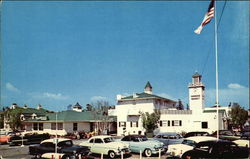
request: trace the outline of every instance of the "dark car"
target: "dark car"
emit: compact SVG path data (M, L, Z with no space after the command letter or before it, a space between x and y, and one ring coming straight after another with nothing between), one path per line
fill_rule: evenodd
M161 132L163 133L159 133L152 139L157 140L164 143L164 146L167 150L167 146L170 145L175 144L179 144L183 141L183 137L179 134L174 132Z
M193 159L204 158L202 159L209 158L218 158L229 159L244 158L248 158L249 153L248 148L241 148L239 147L234 143L230 141L222 140L216 140L214 141L206 141L198 143L193 150L190 150L186 152L182 155L182 159Z
M81 156L81 158L87 158L90 151L88 147L83 146L73 145L73 144L72 140L63 138L58 138L56 142L56 139L48 139L41 142L40 144L34 145L29 146L29 154L35 156L36 158L40 158L41 157L47 153L54 153L55 151L55 144L57 141L57 153L63 154L61 155L62 159L66 158L70 158L74 157L77 158Z
M203 131L195 131L193 132L189 132L184 135L184 138L195 136L209 136L211 135L207 132Z
M236 134L234 131L230 130L219 130L219 139L232 141L236 140L240 138L240 135ZM211 135L215 137L217 136L217 131L216 131Z
M46 139L49 139L50 137L50 135L46 133L42 134L38 134L34 133L35 134L25 134L24 136L18 135L11 136L9 140L9 145L11 146L15 145L19 145L24 144L24 145L33 144L37 144Z

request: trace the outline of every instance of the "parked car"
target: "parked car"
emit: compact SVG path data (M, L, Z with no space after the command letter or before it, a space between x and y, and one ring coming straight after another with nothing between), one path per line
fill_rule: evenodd
M240 135L237 135L234 131L230 130L219 130L219 139L232 141L235 140L240 139ZM217 131L215 131L212 135L212 136L216 137L217 135Z
M82 146L74 145L73 144L72 140L64 138L57 138L52 139L48 139L43 141L39 144L29 146L29 154L34 156L37 158L48 156L50 157L52 156L47 154L53 154L55 151L55 143L57 143L57 152L61 155L62 159L66 158L77 157L79 156L87 158L89 153L89 148L85 146L86 147Z
M146 136L140 135L127 135L129 136L124 136L121 140L122 142L127 143L130 145L131 152L138 153L142 152L145 156L149 157L153 154L158 154L160 150L161 153L164 152L164 144L162 142L155 140L148 140Z
M194 136L186 138L185 138L181 144L169 145L168 148L167 154L168 154L173 157L176 157L181 158L184 152L185 153L187 151L192 150L195 146L198 143L202 141L217 140L215 137L207 136Z
M201 158L205 159L206 158L210 158L208 159L215 158L233 159L236 158L248 158L249 152L247 148L241 148L239 147L234 143L230 141L223 140L219 140L217 141L206 141L198 143L193 150L190 150L186 152L182 155L182 159L186 159Z
M186 138L194 136L209 136L211 135L207 132L203 131L195 131L193 132L189 132L184 135L184 138Z
M238 145L238 146L242 147L246 147L250 148L249 143L250 145L249 141L250 143L250 132L243 132L240 138L241 139L239 139L232 141Z
M183 141L183 137L180 134L173 132L164 132L157 134L153 139L157 140L163 143L164 143L164 146L166 150L168 146L169 145L175 144L179 144Z
M114 158L122 153L126 155L130 154L131 152L128 144L127 144L120 142L114 141L113 137L105 135L101 135L103 136L94 136L90 138L87 142L83 142L79 145L86 146L90 149L91 153L108 155L109 158Z
M4 144L9 142L11 136L9 132L7 131L0 131L0 144Z
M50 137L50 135L46 133L42 134L38 134L34 133L32 134L28 133L30 134L26 134L22 137L21 135L15 135L10 137L9 141L9 145L11 146L15 145L19 145L24 144L24 145L31 144L37 144L46 139L49 139Z

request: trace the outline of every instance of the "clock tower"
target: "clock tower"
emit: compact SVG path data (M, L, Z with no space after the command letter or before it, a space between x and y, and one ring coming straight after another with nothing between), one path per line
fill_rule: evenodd
M196 72L192 77L192 83L188 85L189 89L189 106L190 110L196 111L197 110L203 110L205 106L205 99L204 95L205 87L203 83L201 82L201 78L202 76Z

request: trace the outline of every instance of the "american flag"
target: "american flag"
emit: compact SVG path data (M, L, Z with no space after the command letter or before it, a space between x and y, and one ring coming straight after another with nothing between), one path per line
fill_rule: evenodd
M214 0L211 0L210 5L209 5L207 13L206 13L204 18L200 26L194 31L196 34L200 34L204 26L209 23L214 16Z

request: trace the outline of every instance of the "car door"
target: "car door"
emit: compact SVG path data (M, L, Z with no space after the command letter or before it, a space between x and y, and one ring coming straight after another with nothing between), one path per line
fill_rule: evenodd
M106 151L105 148L104 143L102 139L100 138L95 138L93 145L91 147L91 152L100 154L103 153L104 154L108 154L104 152Z
M137 137L131 137L131 139L130 144L131 142L130 147L132 151L133 152L140 153L140 151L143 152L144 150L144 146L146 146L145 144L143 147L143 143L141 143L139 138Z
M40 144L40 146L39 150L40 154L48 153L51 152L55 152L55 144L51 142L47 142Z

